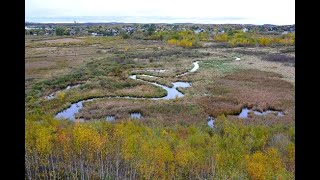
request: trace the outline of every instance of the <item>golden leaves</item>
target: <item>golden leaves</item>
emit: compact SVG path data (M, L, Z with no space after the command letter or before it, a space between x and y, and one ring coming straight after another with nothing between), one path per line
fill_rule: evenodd
M85 124L78 124L74 127L73 132L73 140L75 147L78 152L83 151L87 152L90 154L95 153L93 152L99 151L102 146L102 143L101 138L99 133L91 127Z
M251 178L255 180L274 179L274 178L278 179L281 178L285 170L282 162L281 158L276 149L272 148L270 148L264 153L263 153L259 151L249 156L247 154L246 158L247 166L247 170Z
M268 129L274 127L258 126L247 126L231 122L224 115L216 118L217 129L208 134L208 130L196 125L186 126L179 125L172 127L149 126L140 122L126 121L117 123L101 122L79 123L67 123L43 116L42 118L36 118L26 119L26 148L28 160L40 159L39 165L33 162L33 167L38 168L42 166L48 166L47 161L55 163L56 172L60 171L57 166L61 165L63 172L65 167L70 166L66 163L75 163L84 162L92 168L90 173L95 174L94 169L100 169L102 164L114 167L118 166L120 171L131 169L130 172L136 172L139 179L182 179L199 177L205 179L222 179L226 177L245 179L292 179L294 172L295 151L294 140L287 145L284 151L280 153L271 145L266 145L274 133L279 133L279 129Z
M53 137L52 136L51 132L51 128L41 126L42 127L38 127L40 128L36 130L36 141L35 145L37 150L41 156L45 156L49 155L52 149L52 144L51 142Z
M60 100L64 100L65 98L65 92L59 92L57 95L57 96Z

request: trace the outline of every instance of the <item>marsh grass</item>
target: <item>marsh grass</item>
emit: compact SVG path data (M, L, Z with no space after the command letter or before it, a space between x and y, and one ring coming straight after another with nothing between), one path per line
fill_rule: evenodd
M61 67L61 73L53 76L44 77L41 75L51 70L37 66L29 70L30 74L34 74L26 79L35 79L26 83L26 106L27 112L36 111L41 111L52 114L61 110L80 100L95 97L113 97L120 96L143 97L162 97L166 95L165 91L148 83L129 79L129 75L136 74L139 78L172 87L171 82L180 81L192 82L192 86L188 88L178 88L178 90L186 95L183 99L178 99L166 102L159 100L154 107L161 107L158 114L154 109L148 109L141 105L140 109L145 115L145 120L158 118L161 123L169 123L169 116L161 115L163 107L167 105L173 109L169 115L175 118L177 122L190 122L195 121L195 115L189 116L182 114L193 110L188 108L188 102L197 107L196 111L205 119L207 115L232 114L238 113L245 104L253 105L261 109L271 107L285 110L290 114L292 107L292 85L281 80L282 76L253 69L243 69L235 63L233 55L247 54L251 53L249 49L215 49L214 54L208 46L205 52L200 49L184 49L180 47L167 46L164 42L127 39L123 39L100 37L86 37L74 42L61 38L57 41L46 42L41 40L33 42L26 40L26 49L29 57L35 54L40 58L31 58L27 62L38 62L47 61L54 58L48 57L40 57L52 52L57 52L61 54L70 53L73 47L77 47L81 50L92 53L86 57L79 56L82 60L67 58L67 60L60 59L55 66L57 68ZM66 93L64 98L47 101L42 99L44 95L65 88L68 84L84 83L78 88ZM199 60L200 67L198 71L176 78L177 74L185 72L191 68L194 60ZM106 112L95 111L97 115L91 115L88 119L92 120L105 118ZM116 98L120 103L117 111L121 112L127 108L123 101ZM257 52L258 57L271 50L262 47ZM164 73L145 71L148 69L167 69ZM87 102L82 113L86 115L86 109L92 106ZM139 76L140 73L159 77L154 78ZM178 109L174 104L181 106L183 110ZM106 109L97 105L96 109ZM37 80L34 75L43 77ZM100 101L112 101L106 98ZM97 99L97 104L102 103ZM50 48L44 48L49 44ZM163 106L157 103L164 103ZM70 70L65 70L71 66ZM177 115L172 114L176 111Z
M274 54L269 54L265 56L262 57L262 60L277 62L286 63L295 63L295 57L286 55L284 54L276 53Z
M137 78L142 80L150 82L154 82L158 84L166 86L172 88L173 86L172 82L171 82L167 79L166 79L159 77L150 77L137 75Z
M295 47L288 47L279 51L282 53L290 53L295 52Z
M205 69L214 69L215 71L219 71L223 73L229 73L236 70L238 68L230 63L235 60L232 58L226 58L224 59L218 59L206 60L202 61L199 65L203 65L200 67L203 67Z

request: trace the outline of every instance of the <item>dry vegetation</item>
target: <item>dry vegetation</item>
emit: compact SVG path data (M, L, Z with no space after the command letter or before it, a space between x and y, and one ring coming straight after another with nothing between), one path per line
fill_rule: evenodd
M186 43L187 48L171 45L161 41L126 39L115 37L51 38L26 37L26 56L25 63L26 71L25 92L27 122L26 131L26 177L35 178L61 178L122 179L126 178L137 179L242 179L294 179L294 156L295 86L294 50L289 47L281 47L229 48L218 42L203 44L203 47L193 45L196 40L192 35ZM141 79L169 86L172 82L181 81L191 82L191 87L177 89L185 94L185 97L171 100L127 99L109 97L126 96L143 98L162 97L167 93L162 89L148 83L127 78L134 73ZM95 101L84 103L84 108L77 114L77 118L84 118L86 122L81 124L52 118L56 113L68 107L72 103L94 97L102 97ZM247 119L240 119L236 116L244 106L260 110L274 109L284 112L285 116L279 117L273 115L261 116L253 116ZM75 84L82 84L78 87L65 91L57 98L50 100L43 98L49 94ZM200 68L195 72L179 77L175 76L191 69L193 61L199 61ZM219 117L213 130L207 127L207 119L209 115ZM137 122L127 122L131 112L141 112L142 118ZM115 115L116 123L104 122L107 115ZM147 71L165 69L163 72ZM241 61L235 61L235 57L240 57ZM157 77L140 76L145 74Z
M278 48L263 47L257 48L214 48L210 46L198 49L188 49L170 46L158 41L153 41L100 37L88 37L84 38L67 38L26 40L26 86L27 110L32 112L36 108L41 111L54 113L66 107L72 102L91 97L125 96L138 97L160 97L164 95L164 91L160 88L149 84L128 79L129 74L137 74L140 79L165 85L172 86L171 82L180 81L192 82L191 88L179 88L186 96L183 100L166 102L173 105L182 104L186 106L190 103L200 108L203 117L208 115L233 114L240 111L241 107L246 105L262 109L275 108L289 113L281 119L290 119L294 122L294 67L285 65L288 63L294 63L294 55L286 47L280 48L281 53ZM66 93L63 99L46 100L42 97L69 85L82 83L81 87ZM192 68L191 63L199 59L200 69L185 76L176 77L177 74L183 73ZM166 69L163 73L158 72L146 71L150 69ZM156 114L156 112L148 112L148 108L144 108L146 114ZM93 120L97 117L102 118L102 116L97 115L87 119ZM139 76L139 74L146 74L156 77ZM155 104L160 107L164 103L160 101ZM241 61L235 61L234 57L241 57ZM87 111L84 107L82 114ZM124 104L121 108L128 108ZM49 43L50 47L44 46ZM121 101L117 99L111 101Z

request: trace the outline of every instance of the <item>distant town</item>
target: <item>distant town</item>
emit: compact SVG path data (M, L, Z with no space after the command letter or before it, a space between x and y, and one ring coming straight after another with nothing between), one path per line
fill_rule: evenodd
M212 36L216 34L222 34L234 30L241 30L244 32L254 32L260 34L280 35L282 34L295 33L295 25L281 25L283 26L267 24L263 25L241 24L195 24L187 23L165 24L152 24L130 23L76 23L78 22L70 23L35 23L25 22L25 35L40 36L52 36L56 35L73 36L132 36L138 39L145 33L150 33L166 31L193 31L196 33L204 32Z

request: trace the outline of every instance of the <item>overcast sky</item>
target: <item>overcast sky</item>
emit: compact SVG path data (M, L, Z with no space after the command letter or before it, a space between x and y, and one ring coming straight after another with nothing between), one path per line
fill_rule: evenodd
M280 25L295 24L295 0L192 0L194 1L188 0L25 0L26 4L26 19L30 18L45 17L63 17L67 16L71 17L84 16L130 16L134 19L133 17L144 16L156 16L161 17L168 16L176 18L191 18L196 19L207 18L220 19L221 23L232 23L231 20L237 23L264 24L276 24Z

